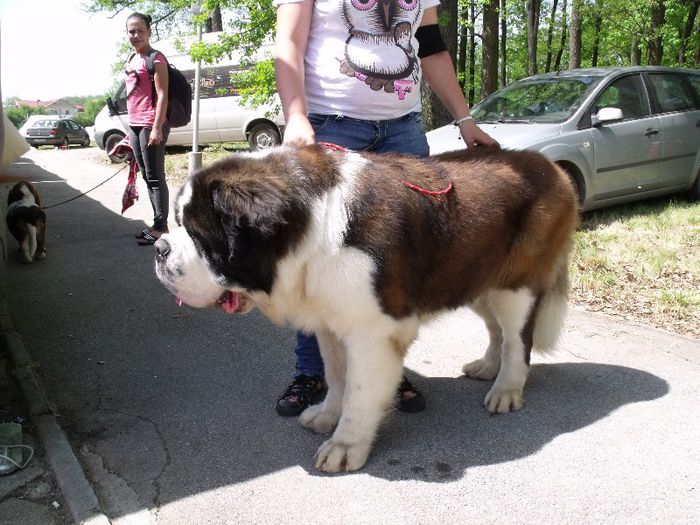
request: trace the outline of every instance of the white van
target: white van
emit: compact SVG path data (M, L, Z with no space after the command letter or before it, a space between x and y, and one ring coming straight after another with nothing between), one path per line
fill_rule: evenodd
M223 142L248 141L252 150L264 149L280 144L284 125L283 115L270 106L262 106L252 109L243 105L235 84L231 84L231 75L242 70L237 57L212 65L201 64L200 78L199 143L204 144ZM110 112L109 103L96 115L94 138L97 146L108 152L126 135L128 127L125 87L123 81L111 101L113 110ZM179 69L194 86L195 66L188 55L175 50L174 45L168 41L162 41L153 45L154 48L164 53L171 64ZM187 126L171 129L167 145L191 145L193 137L192 128L195 115ZM208 33L203 36L205 41L216 41L220 33ZM260 51L261 57L270 52L268 47ZM115 157L111 160L118 163L123 158Z

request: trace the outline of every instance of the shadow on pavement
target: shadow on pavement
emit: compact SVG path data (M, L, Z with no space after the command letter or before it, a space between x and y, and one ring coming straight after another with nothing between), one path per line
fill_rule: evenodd
M8 299L15 324L35 362L61 424L100 495L112 479L125 485L120 512L133 512L298 466L316 477L312 457L324 438L301 427L295 419L280 418L274 411L275 398L288 382L293 365L293 332L289 329L276 327L257 313L233 318L219 312L181 308L158 281L153 270L153 248L137 246L132 235L146 223L120 216L118 210L126 174L89 195L48 211L47 260L24 266L14 256L8 259ZM490 384L461 378L423 377L417 382L427 395L429 406L422 414L391 413L383 425L364 474L388 480L452 481L466 476L471 467L513 461L534 454L557 437L584 428L626 405L659 398L670 390L665 381L649 373L620 366L585 363L534 365L526 389L526 408L506 416L490 416L481 404ZM80 193L54 174L36 169L31 177L45 181L39 185L45 204L60 202ZM99 203L114 202L114 210ZM117 169L104 167L103 176Z

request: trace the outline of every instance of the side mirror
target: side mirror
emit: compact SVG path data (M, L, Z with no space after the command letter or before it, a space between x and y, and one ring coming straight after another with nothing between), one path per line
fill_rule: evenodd
M623 113L621 109L613 107L606 107L599 110L597 114L592 116L592 126L598 126L609 122L618 121L623 119Z
M110 116L117 116L118 112L114 104L113 100L109 97L106 97L106 102Z

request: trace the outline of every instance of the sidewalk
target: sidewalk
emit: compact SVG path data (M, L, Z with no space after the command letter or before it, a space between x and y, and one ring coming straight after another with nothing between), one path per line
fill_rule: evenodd
M490 384L459 377L462 364L482 354L487 336L479 321L465 309L449 314L424 327L406 362L408 377L427 394L428 408L421 414L391 413L384 422L368 464L358 473L330 476L314 471L312 457L323 438L274 413L274 402L293 370L292 330L273 326L259 314L231 317L218 312L178 307L153 274L153 248L137 246L132 236L149 220L150 208L144 188L136 206L121 216L120 203L126 177L124 173L82 197L48 211L47 260L24 266L13 257L15 243L10 238L4 292L9 310L0 311L3 347L10 346L14 373L24 394L38 456L27 471L0 478L0 523L148 523L174 525L210 523L419 524L494 523L697 523L700 519L700 341L573 309L557 355L534 357L523 410L504 416L490 416L481 405ZM85 161L86 150L56 151L33 151L11 170L37 182L45 205L67 201L107 179L118 167ZM36 483L55 476L60 493L51 498L30 496ZM11 478L15 488L3 494L1 485ZM62 503L63 516L51 507L54 499Z
M38 377L35 373L36 364L27 353L22 336L15 329L7 299L7 263L17 249L16 242L6 230L5 217L7 192L13 183L0 183L0 212L3 218L0 222L0 421L14 421L22 424L22 443L33 448L35 455L24 469L0 476L0 525L40 525L86 523L97 525L110 523L101 513L97 499L58 423ZM3 170L3 174L26 178L33 182L47 178L43 169L27 159L31 152Z

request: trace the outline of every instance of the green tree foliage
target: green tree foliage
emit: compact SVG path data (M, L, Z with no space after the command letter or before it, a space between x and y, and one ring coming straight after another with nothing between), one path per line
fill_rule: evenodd
M698 0L577 0L581 22L580 67L590 67L594 61L600 66L630 65L635 48L639 50L640 63L645 64L655 38L661 37L661 65L700 67L700 45L697 15ZM499 87L528 75L528 51L526 3L522 0L458 0L457 15L459 19L452 36L458 47L466 39L465 54L460 56L458 75L467 94L473 92L473 103L481 99L482 72L484 68L482 46L484 5L496 2L506 29L499 34L507 58L504 65L501 51L499 61L506 74L499 79ZM224 24L223 34L215 44L196 44L188 50L194 60L200 59L206 63L214 63L236 51L249 57L265 43L271 43L274 32L275 10L271 0L202 0L203 13L198 20L202 25L215 9L220 10ZM89 0L87 4L90 11L106 11L125 18L134 10L152 14L155 39L179 35L193 35L195 31L192 21L191 0ZM572 0L551 0L539 0L539 23L541 30L537 33L536 70L542 71L566 68L569 62L569 29ZM263 103L275 93L273 69L269 60L254 65L235 81L250 103ZM652 13L657 12L663 7L663 24L656 29L652 22ZM447 26L450 21L443 18L440 23ZM473 63L473 71L469 71L469 63Z
M23 105L19 107L11 107L3 109L5 116L19 129L27 120L30 115L37 114L41 114L45 111L43 107L36 108Z
M95 120L97 113L105 106L105 97L96 97L83 101L84 111L77 114L73 118L74 121L85 127L94 125Z

